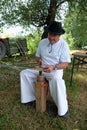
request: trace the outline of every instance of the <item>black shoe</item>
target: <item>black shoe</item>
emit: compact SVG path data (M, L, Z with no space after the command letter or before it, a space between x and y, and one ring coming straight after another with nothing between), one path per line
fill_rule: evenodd
M71 115L70 114L68 110L63 116L61 116L59 117L67 118Z
M36 102L37 101L33 101L25 103L24 104L24 105L29 106L31 106L35 104Z

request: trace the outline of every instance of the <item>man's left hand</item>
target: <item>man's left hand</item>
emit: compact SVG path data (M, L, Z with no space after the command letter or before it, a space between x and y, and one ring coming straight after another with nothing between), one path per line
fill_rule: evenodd
M50 66L49 66L43 69L44 72L48 72L48 73L54 70L55 67L52 65Z

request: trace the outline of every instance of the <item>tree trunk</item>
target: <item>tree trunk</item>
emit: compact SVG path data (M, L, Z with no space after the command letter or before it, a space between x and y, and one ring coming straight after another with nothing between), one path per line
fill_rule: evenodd
M50 0L50 6L48 10L48 15L46 21L47 26L49 26L51 22L55 20L55 18L57 7L57 0Z
M49 26L51 22L55 20L55 17L57 9L57 0L50 0L50 5L48 11L48 15L46 19L46 26ZM42 39L47 37L47 32L45 28L44 27L44 31L42 35Z

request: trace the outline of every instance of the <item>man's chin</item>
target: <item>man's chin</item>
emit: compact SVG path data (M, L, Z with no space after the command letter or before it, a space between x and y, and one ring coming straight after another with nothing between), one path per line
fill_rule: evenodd
M49 43L53 44L56 43L54 42L56 41L53 41Z

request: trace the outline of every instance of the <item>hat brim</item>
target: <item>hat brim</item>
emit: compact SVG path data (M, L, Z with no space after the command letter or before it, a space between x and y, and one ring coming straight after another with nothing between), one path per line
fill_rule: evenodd
M54 32L48 29L47 32L51 34L57 35L61 35L65 33L65 31L63 29L59 32Z
M45 30L49 33L55 35L61 35L65 33L65 31L66 30L62 29L58 32L50 30L49 27L46 27Z

